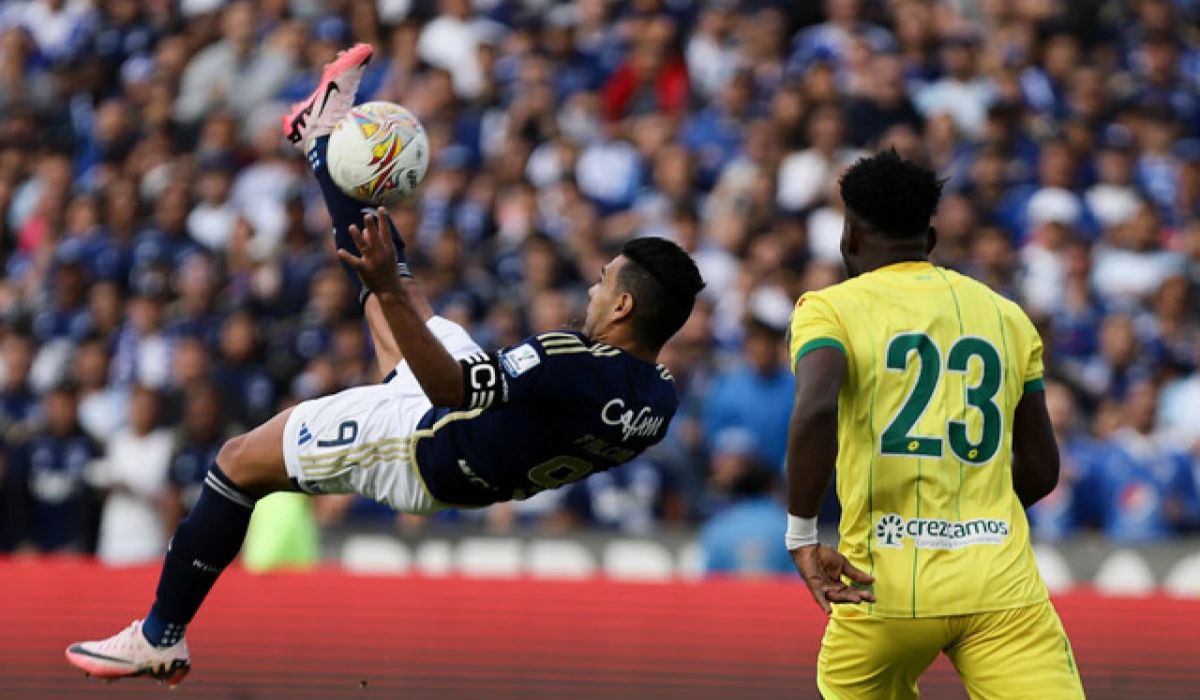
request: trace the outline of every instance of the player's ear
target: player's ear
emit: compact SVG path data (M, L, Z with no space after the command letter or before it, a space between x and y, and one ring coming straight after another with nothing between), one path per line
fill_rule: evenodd
M621 292L617 297L616 304L613 310L613 320L618 321L630 317L635 306L635 300L632 294L628 292Z
M937 232L935 227L931 225L928 228L926 236L925 249L926 255L931 254L937 243Z

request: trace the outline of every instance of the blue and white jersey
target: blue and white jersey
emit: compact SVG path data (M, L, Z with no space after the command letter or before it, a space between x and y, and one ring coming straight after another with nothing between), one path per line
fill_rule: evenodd
M23 502L21 532L28 543L45 552L68 548L85 549L91 496L87 480L88 465L101 454L98 445L83 432L78 430L66 436L38 434L27 443L9 452L12 483L19 489L18 498Z
M467 395L463 409L432 408L422 419L415 435L419 473L431 495L442 504L473 507L514 499L521 500L547 489L556 488L629 461L664 437L678 404L673 379L665 367L644 361L618 348L594 342L579 333L563 331L542 334L503 350L479 353L463 361Z

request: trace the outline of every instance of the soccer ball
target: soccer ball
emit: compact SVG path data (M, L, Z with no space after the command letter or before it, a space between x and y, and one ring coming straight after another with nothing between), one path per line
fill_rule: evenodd
M429 144L427 135L420 121L404 107L385 101L373 101L356 106L335 125L328 143L327 154L329 172L334 183L351 198L378 206L391 206L414 191L424 178L429 162Z

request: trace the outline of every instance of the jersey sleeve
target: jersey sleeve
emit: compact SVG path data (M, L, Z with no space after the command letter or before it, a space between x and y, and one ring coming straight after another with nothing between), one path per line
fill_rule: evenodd
M1043 342L1037 329L1024 313L1020 312L1022 316L1023 325L1028 338L1028 352L1023 379L1023 394L1044 390L1044 381Z
M794 373L799 360L806 354L821 347L836 347L846 354L848 339L847 334L833 305L822 294L811 292L804 295L799 299L793 312L788 332L790 365Z
M543 334L528 338L516 345L489 352L480 352L460 360L464 375L464 395L461 409L487 409L498 408L527 400L552 399L564 387L578 386L578 380L572 381L574 358L590 358L588 345L581 336L575 333L563 331Z

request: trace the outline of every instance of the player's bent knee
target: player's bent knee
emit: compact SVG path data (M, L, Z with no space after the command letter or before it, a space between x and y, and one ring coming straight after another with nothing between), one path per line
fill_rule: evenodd
M280 476L287 476L280 466L263 459L257 453L262 451L255 449L253 435L243 434L227 440L218 451L217 464L223 473L238 486L252 492L268 492L279 488Z
M253 470L245 457L245 443L247 439L247 435L240 435L229 439L219 449L216 461L220 469L231 481L240 486L247 486L254 478Z

